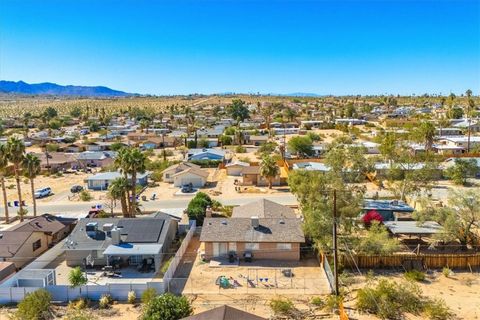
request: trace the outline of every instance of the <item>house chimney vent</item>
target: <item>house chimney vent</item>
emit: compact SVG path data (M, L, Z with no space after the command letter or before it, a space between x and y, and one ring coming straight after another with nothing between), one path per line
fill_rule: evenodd
M256 229L259 227L259 217L257 216L252 216L251 219L251 223L253 228Z

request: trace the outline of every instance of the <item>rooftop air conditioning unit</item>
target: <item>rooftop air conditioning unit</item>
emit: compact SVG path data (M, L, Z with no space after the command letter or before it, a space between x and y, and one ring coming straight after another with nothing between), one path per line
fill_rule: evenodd
M251 224L254 229L257 229L259 226L259 217L257 216L252 216L251 219Z

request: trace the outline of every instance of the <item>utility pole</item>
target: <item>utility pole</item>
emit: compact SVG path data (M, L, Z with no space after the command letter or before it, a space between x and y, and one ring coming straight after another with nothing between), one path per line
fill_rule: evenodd
M339 295L338 276L338 257L337 236L337 217L336 196L336 189L334 189L333 192L333 237L334 259L334 279L335 285L334 284L335 294L337 296Z
M470 97L466 98L468 99L467 102L468 107L467 110L467 118L468 132L467 149L467 153L470 153L470 148L471 132L471 128L470 107L470 102Z

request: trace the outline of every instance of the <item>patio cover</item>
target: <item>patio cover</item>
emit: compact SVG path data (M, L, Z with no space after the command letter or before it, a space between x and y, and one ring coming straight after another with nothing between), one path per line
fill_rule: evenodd
M435 234L443 231L443 227L434 221L427 221L421 224L417 225L419 223L416 221L385 221L384 224L393 234L398 235L396 234L417 235L424 235Z
M161 252L162 248L162 244L137 244L123 243L119 245L109 245L105 250L103 254L111 256L122 256L143 255L157 255Z

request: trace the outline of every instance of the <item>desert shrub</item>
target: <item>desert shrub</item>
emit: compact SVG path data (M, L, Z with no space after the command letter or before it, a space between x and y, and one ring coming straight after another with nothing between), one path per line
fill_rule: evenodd
M246 153L247 150L246 149L244 146L238 145L237 147L236 145L235 152L238 153Z
M398 250L399 246L398 240L394 238L391 238L388 232L384 226L380 224L377 220L371 220L369 228L366 235L360 239L356 248L359 253L371 255L390 254Z
M193 311L191 306L189 302L186 297L182 296L176 296L170 293L166 293L155 297L146 305L140 318L142 320L155 320L159 319L166 320L175 320L190 316Z
M274 298L272 299L271 299L269 304L273 312L276 314L288 315L289 314L295 309L294 305L292 301L286 298Z
M167 271L174 257L175 256L173 256L168 259L169 260L164 261L160 269L160 272L163 274L165 274Z
M407 313L418 314L424 309L424 301L420 293L419 287L412 283L402 284L398 284L392 281L385 280L381 280L375 285L370 285L358 291L357 296L356 307L361 311L368 312L376 315L382 319L401 319L406 311Z
M447 277L447 278L451 276L452 272L450 268L446 267L445 266L442 270L442 274L446 277Z
M141 301L143 304L147 304L154 299L157 295L157 293L155 289L153 288L148 288L143 292L141 297Z
M425 280L425 273L414 269L406 272L405 271L404 277L408 280L412 281L421 282Z
M449 308L448 308L443 300L439 299L435 299L429 301L425 303L424 309L424 313L429 319L436 320L445 320L452 319L453 315Z
M88 300L84 298L80 298L69 302L68 307L69 309L78 310L82 310L88 307Z
M39 320L48 319L50 316L51 294L47 291L43 289L39 289L31 293L28 293L22 301L18 305L18 309L15 314L16 318L23 320Z
M83 190L81 191L79 196L81 201L91 201L93 198L91 194L87 191L85 190Z
M105 309L109 307L113 302L113 301L110 295L109 294L105 294L103 295L102 295L99 301L99 308L101 309Z
M334 310L339 308L340 303L343 299L343 297L341 296L337 296L332 294L332 295L327 296L325 303L325 309L330 310Z
M129 291L127 297L127 301L128 303L133 304L135 303L137 298L136 295L135 291Z
M325 307L325 303L326 304L324 300L320 297L313 297L310 302L313 305L319 308L321 308Z
M96 316L91 313L86 311L87 310L70 310L63 316L62 320L96 320L97 318Z

